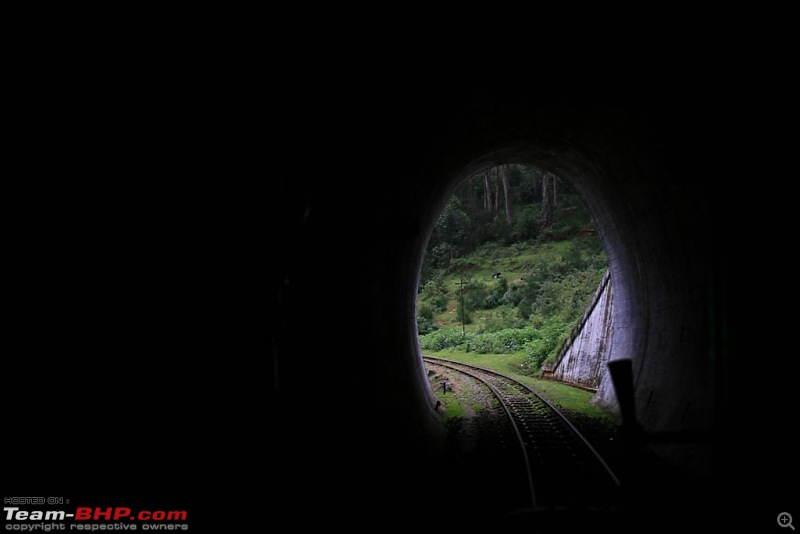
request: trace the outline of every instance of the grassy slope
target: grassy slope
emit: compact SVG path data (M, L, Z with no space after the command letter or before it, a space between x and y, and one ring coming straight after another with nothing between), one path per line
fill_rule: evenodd
M494 272L502 272L501 276L507 280L510 286L521 282L522 277L537 264L557 265L561 257L570 245L570 241L561 241L541 244L535 247L517 244L506 247L498 247L493 254L472 254L466 258L469 268L459 272L452 272L444 277L442 285L446 288L449 299L446 311L438 314L435 318L440 328L461 327L456 311L459 294L458 284L462 278L490 283ZM472 323L465 327L466 331L478 331L483 320L504 312L513 311L504 306L493 310L471 310Z
M434 317L440 329L463 328L456 314L456 305L458 297L458 283L462 278L485 282L492 281L492 273L500 272L510 285L521 283L520 278L537 266L558 266L571 244L571 240L543 243L538 245L516 244L505 247L497 247L474 253L463 259L460 268L454 269L443 278L443 287L447 290L448 302L447 309ZM555 405L612 423L618 423L617 418L590 403L593 393L557 382L527 376L527 355L522 351L510 354L481 354L450 349L439 351L423 350L424 354L489 368L506 374L528 385L543 395ZM488 322L520 321L515 307L501 306L490 310L476 310L471 312L472 323L465 326L466 332L477 332Z

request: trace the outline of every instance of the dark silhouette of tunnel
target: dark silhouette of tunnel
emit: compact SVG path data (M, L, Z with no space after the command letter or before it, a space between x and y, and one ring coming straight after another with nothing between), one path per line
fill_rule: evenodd
M733 419L735 366L729 325L736 232L730 232L733 204L723 201L719 192L730 189L728 160L734 119L691 98L653 101L646 98L573 98L541 99L534 95L440 91L394 101L374 117L367 112L354 130L326 132L337 139L326 155L339 162L346 151L348 164L332 166L340 171L322 178L312 192L294 179L283 180L283 199L304 199L280 220L293 220L291 243L298 243L274 280L281 302L272 360L275 370L276 415L282 434L308 435L296 417L297 411L322 412L309 440L319 445L318 430L326 437L324 461L309 448L308 477L323 472L328 495L359 503L355 508L341 502L331 505L332 513L357 513L357 509L376 510L391 518L412 507L423 516L440 494L458 490L436 483L442 431L419 357L414 310L419 271L427 240L437 216L457 185L478 170L502 163L531 163L573 182L589 206L606 249L615 293L614 358L632 358L637 421L645 432L665 438L656 445L658 464L638 465L638 494L647 496L636 508L695 511L707 505L707 496L717 494L724 503L741 463L743 442ZM289 439L288 449L279 447L276 457L298 458L296 448L303 440ZM614 410L612 384L606 379L600 389ZM315 324L309 347L294 345L308 336L309 324ZM336 415L319 403L335 398ZM341 493L339 482L354 480L353 488ZM330 245L333 254L320 254L320 245ZM481 507L468 507L473 516ZM350 151L361 156L351 162Z
M279 411L294 432L297 410L326 411L319 419L323 435L338 438L325 446L335 458L346 458L326 480L356 476L359 498L388 511L398 505L392 489L414 473L414 483L436 490L423 482L440 446L441 430L418 353L414 310L419 271L427 240L437 217L456 185L479 170L500 163L530 163L571 181L587 202L606 249L615 293L615 358L632 358L638 423L648 432L694 433L702 437L659 446L663 461L683 475L703 480L713 472L713 447L708 435L719 425L726 364L724 242L718 231L717 177L708 164L709 145L698 138L697 117L672 108L601 105L584 101L544 103L518 95L512 97L422 101L396 107L377 124L365 123L351 136L353 149L369 154L311 193L290 180L283 183L285 199L304 199L293 214L299 244L277 281L285 330L277 330L273 355ZM319 320L328 323L322 339L313 340L313 349L299 348L300 359L291 345ZM306 390L316 399L330 398L347 411L332 418L317 400L305 402ZM611 383L606 379L600 389L609 409L615 409ZM323 242L332 246L333 254L320 254ZM358 198L358 210L349 209Z
M645 432L685 436L658 446L658 472L640 469L641 505L657 510L700 509L705 494L731 501L749 434L739 431L735 388L743 365L735 359L731 333L737 202L725 202L718 192L730 187L732 148L742 129L729 111L691 93L666 98L630 93L547 96L521 91L500 93L458 84L410 85L387 90L368 84L323 94L278 88L264 115L231 99L232 122L224 112L208 127L203 116L187 111L179 140L168 129L135 136L140 157L121 155L117 143L93 147L98 167L126 177L97 186L71 182L37 193L28 226L26 275L36 279L17 315L40 354L66 354L40 369L34 359L14 359L18 376L34 375L39 387L102 427L102 434L74 432L75 418L65 411L51 416L47 429L30 429L14 443L13 456L61 432L64 448L94 486L122 488L128 481L94 461L98 455L125 457L126 473L160 481L160 488L203 489L208 500L214 488L264 488L270 496L265 502L248 490L239 502L266 507L271 518L303 523L319 516L329 525L373 526L373 517L407 527L437 517L443 507L465 505L464 520L492 520L470 497L492 488L453 488L442 455L443 428L420 360L414 310L421 261L435 220L454 188L476 170L501 163L530 163L573 182L589 206L607 252L615 295L615 357L632 359L637 420ZM21 380L8 390L21 399L30 396ZM668 481L657 493L647 480ZM55 463L36 464L45 476Z

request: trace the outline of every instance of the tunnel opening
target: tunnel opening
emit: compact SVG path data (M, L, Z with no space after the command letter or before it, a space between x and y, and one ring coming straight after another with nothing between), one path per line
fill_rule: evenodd
M585 201L571 183L532 165L506 164L490 167L460 182L430 231L418 283L416 320L421 349L430 355L459 357L483 362L499 370L552 379L596 394L610 349L612 299L605 250Z
M698 242L691 234L691 225L681 220L691 208L679 196L679 191L640 178L641 168L629 162L611 171L595 159L595 154L570 146L544 149L540 142L493 150L452 172L439 189L423 220L423 236L417 252L415 295L426 287L418 285L424 277L424 255L440 214L445 212L456 189L471 177L510 161L535 168L563 179L573 186L587 207L606 256L608 279L614 290L614 306L608 319L615 325L608 338L609 360L626 359L631 360L637 424L654 434L662 431L692 434L709 428L713 419L713 396L705 335L706 319L693 305L709 297L702 290L709 265L694 255ZM711 446L706 439L701 438L680 443L650 443L646 445L653 480L645 483L661 487L664 473L704 477L709 474ZM604 365L591 403L619 420L620 414L614 387ZM422 361L419 367L430 409L437 415L448 386L439 382L439 374L431 378ZM415 358L420 360L425 351L415 328ZM410 313L419 315L415 297Z
M707 207L710 189L701 172L692 169L693 155L677 149L679 128L661 130L662 118L604 109L587 112L547 108L526 102L513 105L479 105L466 109L456 125L433 132L415 133L420 153L407 150L408 144L374 143L374 158L362 167L380 170L387 178L375 181L376 173L364 171L364 179L338 193L339 182L314 193L308 227L315 244L339 243L336 259L349 258L332 271L349 285L345 299L339 286L326 285L319 276L321 264L312 248L294 257L297 267L292 280L314 281L288 289L290 310L304 318L320 300L346 307L332 318L323 336L315 336L307 361L280 356L310 337L300 325L277 339L282 391L313 389L315 398L333 398L352 409L326 421L325 435L348 436L334 451L347 459L325 479L338 480L354 476L349 466L357 466L361 496L380 507L376 486L392 493L396 479L427 485L447 443L435 396L422 360L416 318L416 304L426 245L434 225L456 187L471 176L505 161L533 165L571 182L587 203L603 242L614 293L614 356L631 360L635 417L646 434L708 430L714 426L720 364L711 342L716 325L708 314L709 307L719 306L711 295L717 263ZM660 453L678 473L713 471L708 441L665 442ZM354 368L323 356L330 347L338 346L358 326L358 344L349 347L360 363ZM341 216L344 200L363 190L386 202L370 202L350 218ZM614 387L604 379L597 391L613 407ZM645 480L642 494L657 498ZM313 362L314 373L309 377L305 372L307 362Z
M592 272L580 271L587 278L579 281L584 286L572 296L573 313L562 313L561 322L557 328L550 328L548 346L538 348L526 364L527 371L541 374L541 366L548 357L551 364L555 353L569 343L568 339L580 333L580 317L594 302L604 276L609 280L620 277L614 274L615 259L620 257L619 251L608 251L609 245L604 235L612 218L604 215L604 200L593 190L591 180L581 176L580 166L544 161L539 157L520 157L509 159L502 152L479 159L453 178L446 189L441 192L435 211L440 210L435 217L429 217L424 233L415 306L415 313L418 337L424 341L417 348L418 358L427 348L439 349L460 344L466 352L487 352L485 347L477 347L464 338L464 320L471 321L469 308L490 308L498 305L503 298L519 315L516 319L505 316L506 325L520 327L520 318L524 321L531 320L541 329L548 313L555 310L540 307L532 314L529 301L537 299L534 293L542 291L541 280L524 280L531 277L531 272L513 272L512 284L528 282L527 293L519 291L517 295L497 294L500 288L506 290L508 278L495 269L497 252L490 250L487 254L496 256L481 266L469 265L469 259L458 258L454 265L449 265L450 258L445 258L451 284L459 289L458 293L463 296L464 288L470 286L463 276L453 278L455 273L476 272L479 277L490 279L497 287L490 287L490 294L481 293L480 289L487 289L485 280L477 280L478 291L473 290L471 305L465 302L465 312L461 306L460 297L454 301L453 288L436 287L435 278L430 271L437 262L428 260L433 255L440 259L444 255L453 253L454 246L445 239L440 243L435 242L436 229L443 224L448 226L444 233L451 235L463 231L458 227L464 215L460 209L452 206L453 200L458 198L457 191L473 183L483 181L489 203L488 210L495 219L505 219L507 232L503 235L495 236L495 241L484 238L486 243L496 243L499 239L505 245L516 244L519 250L532 249L540 243L569 241L564 232L573 232L569 237L576 239L571 248L559 249L555 256L562 261L543 266L535 276L541 276L541 270L559 270L559 278L574 265L569 262L580 262L582 251L584 264ZM552 218L552 210L558 208L557 191L550 194L551 201L557 205L548 208L551 213L544 215L542 203L548 201L541 194L544 180L549 180L554 190L562 183L562 193L567 200L566 210L584 210L585 221L576 226L576 219L569 221L571 228L561 228L561 235L543 220ZM506 171L510 174L517 173L517 184L512 178L509 189L519 185L519 174L524 173L530 189L528 203L514 206L516 225L506 211L501 175ZM437 325L432 325L431 311L438 314L439 326L448 326L445 314L451 314L450 327L457 323L462 332L460 339L439 339L444 336L430 335ZM597 405L611 414L619 415L612 390L605 388L602 397L597 395ZM488 324L484 317L479 324L473 322L469 329L483 332L497 330L497 324ZM587 380L588 388L599 393L599 383L592 384ZM449 302L443 302L442 290L449 291ZM575 286L576 280L563 280L565 286ZM516 268L525 271L529 266L516 265ZM516 162L498 164L499 160ZM508 293L520 288L511 286ZM596 369L597 373L605 374L603 369ZM425 341L426 336L438 339ZM520 195L518 190L510 195ZM543 337L537 331L535 337ZM605 321L611 323L610 315ZM578 302L579 313L575 313Z
M503 456L483 451L514 445L503 440L514 440L502 430L505 414L496 407L506 401L479 378L439 364L438 358L488 368L524 383L544 394L588 441L607 445L617 429L618 419L605 405L601 410L591 402L603 377L610 347L612 298L608 298L606 312L596 314L593 337L604 337L583 355L585 362L573 365L555 381L553 372L567 350L578 353L572 342L583 332L587 318L608 286L609 274L605 248L588 206L574 184L533 164L503 163L488 166L458 180L429 232L418 282L416 317L420 356L425 358L428 394L444 426L444 453L454 465L469 464L472 473L481 462L486 476L495 469L505 469ZM553 440L565 427L541 421L543 440ZM509 506L518 496L508 495L506 503L496 502L495 507ZM533 435L521 440L536 451ZM524 434L529 424L524 418L519 422ZM591 487L574 490L590 495ZM562 477L570 477L565 466Z

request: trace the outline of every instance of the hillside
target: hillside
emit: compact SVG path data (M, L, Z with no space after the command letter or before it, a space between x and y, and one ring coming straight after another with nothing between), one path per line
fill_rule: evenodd
M417 310L421 349L427 352L448 349L485 354L509 354L522 351L526 356L528 371L535 372L547 358L555 353L566 335L583 313L606 270L605 256L595 236L577 236L565 241L535 245L521 243L507 246L485 245L476 251L453 262L451 269L428 281L419 292Z
M579 196L566 185L561 185L561 202L552 212L550 226L537 228L523 239L514 229L520 225L507 225L502 217L481 221L482 212L465 201L464 190L474 186L467 181L453 198L441 216L427 251L417 301L417 321L421 348L424 353L447 357L447 352L486 354L524 355L522 373L533 375L546 360L554 356L566 336L584 312L607 268L607 261L601 241ZM538 221L541 203L532 203L514 206L514 212Z

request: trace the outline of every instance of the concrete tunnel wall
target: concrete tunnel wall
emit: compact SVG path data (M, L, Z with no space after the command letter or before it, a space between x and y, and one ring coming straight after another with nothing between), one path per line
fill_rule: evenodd
M436 200L436 214L456 184L481 168L501 162L529 163L537 165L573 182L587 201L606 248L613 284L616 289L611 359L633 358L637 413L640 422L650 431L689 429L709 429L712 425L714 397L711 360L704 334L707 328L705 283L707 260L702 253L707 237L680 184L687 177L666 175L646 146L618 131L603 129L604 124L577 122L582 131L565 134L562 130L577 127L569 120L523 116L507 117L508 124L491 124L492 131L471 131L459 146L475 143L472 149L482 156L464 163L464 170L439 179L448 183L447 194ZM615 412L616 400L606 372L594 401ZM431 202L429 193L420 195L418 203ZM429 215L421 224L430 229L433 221ZM407 302L414 294L404 296Z
M591 105L544 105L526 98L434 99L421 105L418 99L360 120L358 129L318 132L325 169L337 169L308 188L285 181L283 198L301 199L296 208L286 208L275 226L289 230L287 237L278 236L278 250L289 249L274 280L280 297L271 354L278 433L292 437L274 453L325 471L333 493L338 479L356 477L359 496L375 507L398 505L383 502L379 493L408 478L423 487L433 458L445 449L442 422L433 409L433 399L419 355L415 323L416 292L420 267L432 227L453 190L474 172L501 163L532 163L574 183L588 204L607 252L614 293L613 358L633 358L637 415L647 432L712 428L718 397L712 341L714 326L709 313L720 244L715 242L712 223L718 214L708 195L718 178L708 166L696 133L682 131L690 111L617 108ZM338 465L331 466L298 452L308 431L294 416L299 410L317 413L315 427L333 439L326 444ZM711 465L705 444L688 444L664 450L668 460L686 469L702 471ZM614 393L605 379L597 392L598 402L615 410ZM361 198L357 214L349 209ZM281 482L291 488L294 479Z

